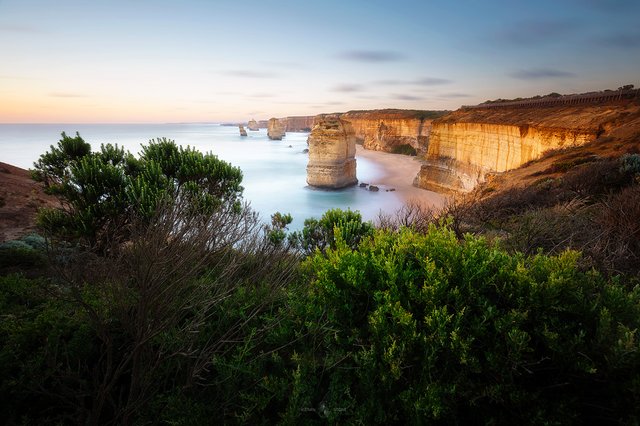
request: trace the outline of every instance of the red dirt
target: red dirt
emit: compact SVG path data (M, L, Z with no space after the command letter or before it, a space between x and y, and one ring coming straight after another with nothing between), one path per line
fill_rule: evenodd
M35 231L35 221L38 208L43 207L54 207L59 204L55 198L44 193L42 185L32 180L29 171L4 163L0 162L0 242L16 239L24 235Z

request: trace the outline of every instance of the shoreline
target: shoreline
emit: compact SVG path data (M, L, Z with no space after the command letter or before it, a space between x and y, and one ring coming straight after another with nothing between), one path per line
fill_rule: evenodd
M380 168L380 176L366 183L378 186L382 189L386 189L395 188L394 193L406 204L410 202L414 202L436 208L443 207L448 196L413 186L413 181L421 167L421 163L417 157L411 156L364 149L361 145L356 145L356 162L361 158L369 161Z

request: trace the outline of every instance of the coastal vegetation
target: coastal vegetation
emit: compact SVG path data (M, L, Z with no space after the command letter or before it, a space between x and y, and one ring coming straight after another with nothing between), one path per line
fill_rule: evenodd
M277 212L265 226L242 199L241 171L211 155L180 148L170 140L150 141L138 159L116 146L106 145L94 153L80 136L65 136L36 162L33 176L60 200L60 208L41 211L40 234L0 245L0 407L8 424L277 424L463 424L472 423L507 424L632 424L640 421L640 321L639 252L640 160L637 153L609 160L561 159L558 167L540 174L536 186L505 191L485 186L473 197L453 203L438 213L412 205L374 225L353 211L331 210L307 220L301 232L287 232L291 217Z

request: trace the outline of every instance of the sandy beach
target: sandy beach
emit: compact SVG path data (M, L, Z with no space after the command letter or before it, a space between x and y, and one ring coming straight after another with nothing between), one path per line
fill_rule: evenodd
M437 208L443 206L446 199L445 195L422 189L413 186L413 181L420 169L421 165L420 161L415 157L399 154L394 154L364 149L361 145L356 145L356 160L361 159L366 159L376 164L381 169L381 173L378 178L366 183L378 186L383 190L393 188L398 196L406 202L416 202Z

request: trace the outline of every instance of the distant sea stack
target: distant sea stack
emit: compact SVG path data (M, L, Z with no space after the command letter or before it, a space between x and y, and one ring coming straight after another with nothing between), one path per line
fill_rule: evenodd
M268 123L267 132L269 139L274 140L281 140L285 135L285 125L281 121L276 118L271 118Z
M240 123L239 128L240 136L245 136L246 138L247 134L247 133L243 125L241 124Z
M330 189L337 189L356 184L355 136L352 126L347 122L334 115L317 117L315 124L308 139L309 149L309 161L307 167L307 183L312 186Z
M250 131L258 131L259 129L259 127L258 122L257 122L253 119L251 119L248 123L248 125L247 126Z

